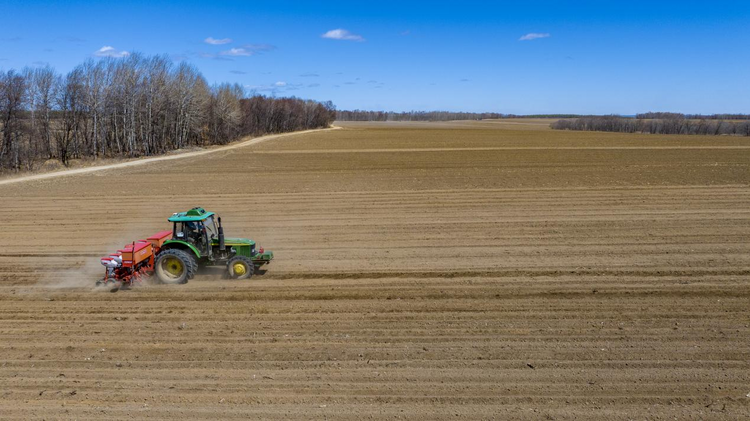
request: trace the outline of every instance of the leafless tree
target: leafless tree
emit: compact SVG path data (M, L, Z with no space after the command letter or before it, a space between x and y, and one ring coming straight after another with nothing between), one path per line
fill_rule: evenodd
M2 141L0 144L0 165L4 165L9 168L16 170L20 169L20 154L22 146L22 134L23 127L21 123L21 114L24 108L24 103L26 99L26 82L24 76L12 70L10 70L5 73L0 73L0 117L2 120Z
M192 145L224 144L244 135L252 135L329 126L335 116L333 104L290 98L246 97L241 85L222 84L211 87L196 68L186 63L174 64L165 56L146 57L139 54L133 54L123 59L108 58L86 61L64 76L58 75L50 66L0 73L0 170L31 168L40 159L58 158L66 165L73 159L88 157L140 156L158 154Z

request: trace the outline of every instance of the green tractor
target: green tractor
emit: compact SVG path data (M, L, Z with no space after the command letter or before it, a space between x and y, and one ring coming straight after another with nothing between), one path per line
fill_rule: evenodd
M162 283L173 284L184 284L194 277L199 267L215 266L226 267L226 275L233 279L246 279L251 277L260 267L269 263L273 258L273 252L260 248L256 251L256 242L242 238L225 238L220 216L199 207L183 212L174 214L167 220L173 223L171 237L160 243L154 264L154 271L157 277Z

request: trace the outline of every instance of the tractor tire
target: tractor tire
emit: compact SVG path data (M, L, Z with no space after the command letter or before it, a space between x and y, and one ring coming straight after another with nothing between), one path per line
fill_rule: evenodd
M196 259L192 258L190 261L192 265L192 270L187 274L189 275L188 280L190 280L194 278L198 271L198 263ZM185 252L187 253L192 257L193 257L191 253Z
M177 249L168 249L159 253L156 260L154 270L159 282L166 284L184 284L194 277L197 269L197 263L195 258L190 253Z
M240 280L247 279L251 278L254 273L255 266L250 258L243 256L234 256L227 264L227 271L229 279L235 279Z

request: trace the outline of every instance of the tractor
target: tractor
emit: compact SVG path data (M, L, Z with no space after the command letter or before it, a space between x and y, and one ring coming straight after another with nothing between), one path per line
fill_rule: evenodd
M242 238L225 238L221 218L202 208L196 207L186 212L176 213L167 219L173 223L172 238L163 243L156 257L154 272L162 283L184 283L193 278L199 266L226 266L228 276L233 279L246 279L251 277L258 268L269 263L273 258L273 252L261 248L257 249L254 241Z
M171 231L162 231L147 239L133 242L117 252L101 259L101 263L105 266L105 277L96 284L110 286L115 290L122 286L131 286L154 274L161 283L172 284L184 284L194 277L199 267L225 267L227 276L232 279L248 279L262 266L268 264L273 258L273 252L267 251L260 247L256 251L256 242L242 238L225 238L221 218L203 208L197 207L184 212L175 213L167 220L173 224Z

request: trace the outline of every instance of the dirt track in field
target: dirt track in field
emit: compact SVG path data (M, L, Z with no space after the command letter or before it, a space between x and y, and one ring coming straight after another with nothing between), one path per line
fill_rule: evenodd
M78 175L107 170L118 169L125 169L136 166L150 164L179 159L198 157L213 153L233 150L292 135L300 135L323 130L309 130L300 132L269 135L253 138L223 146L189 152L180 152L167 155L140 159L105 165L68 170L37 174L0 179L0 185L41 180L60 177ZM333 127L330 129L337 129L340 127Z
M246 147L123 168L0 185L0 210L4 216L0 236L0 418L103 419L113 418L286 419L326 418L477 419L667 418L742 419L750 416L750 150L747 138L654 136L549 131L533 120L509 122L341 124L345 129L289 136ZM278 256L266 273L248 282L232 282L211 271L180 287L153 286L111 294L90 288L100 271L97 257L165 227L168 214L200 204L221 214L229 235L249 235Z

